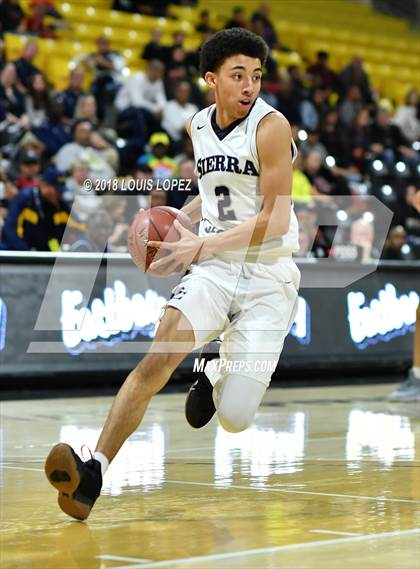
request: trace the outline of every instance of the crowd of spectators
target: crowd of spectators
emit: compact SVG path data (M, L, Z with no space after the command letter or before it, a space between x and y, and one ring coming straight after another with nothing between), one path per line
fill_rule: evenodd
M213 93L199 82L199 53L187 51L183 32L174 33L172 46L162 45L161 33L157 28L138 56L145 61L145 70L124 76L125 60L105 36L97 39L97 50L76 60L64 91L53 90L47 79L34 63L38 47L30 36L18 59L8 62L0 39L0 249L57 251L61 249L84 251L99 251L104 227L108 229L107 251L124 251L128 226L137 207L168 204L178 208L198 190L191 142L185 131L186 120L199 109L214 103ZM329 67L329 54L321 50L314 61L282 68L269 56L260 96L287 117L300 152L293 170L293 199L300 224L298 257L334 257L341 260L404 259L420 259L420 217L415 205L419 174L420 105L418 92L413 88L399 107L372 88L359 55L337 74ZM238 6L226 20L226 27L241 26L252 30L263 37L271 49L290 51L276 32L266 3L247 19L244 9ZM46 31L30 29L17 0L2 0L0 7L1 30L35 33L45 38ZM378 225L381 221L371 209L368 197L376 197L393 211L393 220L383 252L378 250ZM169 16L168 2L142 3L117 0L116 9ZM158 180L184 178L192 179L190 192L162 191ZM205 40L215 32L208 10L202 10L196 29ZM50 0L33 0L38 12L61 19ZM127 179L145 183L127 195ZM91 70L93 79L86 89L86 68ZM93 181L92 190L86 192L85 180Z

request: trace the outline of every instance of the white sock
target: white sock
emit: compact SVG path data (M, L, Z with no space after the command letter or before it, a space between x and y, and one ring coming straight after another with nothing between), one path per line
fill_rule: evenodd
M416 379L420 379L420 367L412 367L412 372L413 374Z
M102 478L103 478L109 466L109 462L107 458L103 453L95 451L94 454L94 459L95 459L100 462L101 466L101 468Z

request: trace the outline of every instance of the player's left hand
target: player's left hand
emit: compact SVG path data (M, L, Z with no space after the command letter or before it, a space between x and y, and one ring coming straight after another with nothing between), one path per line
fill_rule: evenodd
M180 239L175 242L148 241L148 246L153 247L157 247L159 251L168 252L168 254L158 260L151 263L149 268L150 274L161 275L167 275L186 270L188 266L199 258L204 242L204 238L200 237L186 229L178 220L174 220L174 226L180 235Z

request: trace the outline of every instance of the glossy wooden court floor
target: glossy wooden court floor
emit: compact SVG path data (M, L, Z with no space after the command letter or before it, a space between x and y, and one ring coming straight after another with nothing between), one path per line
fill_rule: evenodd
M127 442L106 475L103 493L86 524L70 520L56 506L56 493L43 476L43 461L51 445L59 441L70 442L78 451L83 443L93 449L112 398L63 399L8 402L2 403L1 474L1 568L87 568L185 568L326 569L367 568L418 569L420 562L420 532L419 425L416 404L389 404L384 397L392 385L286 390L270 389L252 428L241 434L227 434L215 420L199 432L189 428L183 416L184 394L162 394L154 399L141 429Z

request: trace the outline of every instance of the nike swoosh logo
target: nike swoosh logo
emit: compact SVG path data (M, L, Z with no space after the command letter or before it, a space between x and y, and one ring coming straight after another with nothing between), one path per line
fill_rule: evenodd
M197 130L199 130L205 127L206 125L207 124L203 124L205 125L197 126Z

